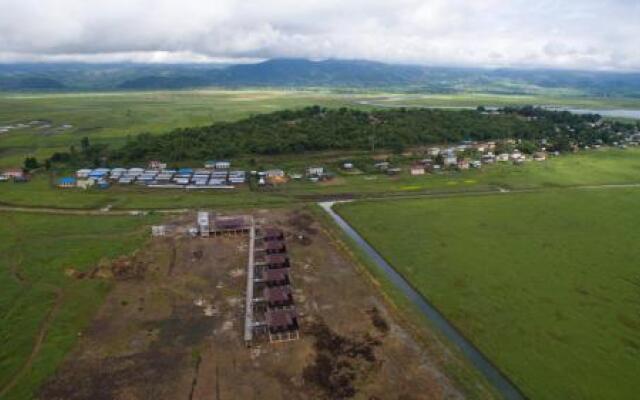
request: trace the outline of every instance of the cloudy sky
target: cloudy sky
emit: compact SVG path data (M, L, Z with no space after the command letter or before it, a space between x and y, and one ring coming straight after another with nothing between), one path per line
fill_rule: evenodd
M389 62L437 65L541 67L640 71L640 0L282 0L0 0L0 61L76 61L99 62L122 61L147 62L206 62L251 61L279 57L365 59Z

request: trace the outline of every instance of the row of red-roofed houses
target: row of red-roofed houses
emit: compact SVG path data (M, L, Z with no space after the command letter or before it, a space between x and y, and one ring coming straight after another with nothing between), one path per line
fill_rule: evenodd
M291 265L288 255L284 232L277 228L267 227L258 229L255 246L254 297L253 302L255 317L254 329L257 334L264 333L268 335L270 342L281 342L299 339L299 331L298 316L295 305L293 294L291 274Z

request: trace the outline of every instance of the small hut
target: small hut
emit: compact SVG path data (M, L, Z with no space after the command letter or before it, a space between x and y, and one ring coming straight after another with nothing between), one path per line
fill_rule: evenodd
M268 269L264 271L263 276L264 281L267 287L285 286L291 284L288 268L281 268L279 269Z
M63 177L58 180L57 185L60 188L71 188L76 187L77 183L76 179L72 177Z
M271 342L276 342L293 340L297 340L299 337L299 332L298 317L296 312L292 310L272 310L267 312L266 317L266 322L268 329L269 337Z
M262 230L262 237L264 241L280 241L284 240L284 235L283 231L277 228L271 227L267 227Z
M294 305L293 294L290 286L285 285L283 286L265 287L263 290L263 297L265 301L270 309L281 309L290 307Z
M286 253L287 250L284 241L274 240L272 241L265 242L263 250L264 250L266 254L270 255L271 254L281 254Z

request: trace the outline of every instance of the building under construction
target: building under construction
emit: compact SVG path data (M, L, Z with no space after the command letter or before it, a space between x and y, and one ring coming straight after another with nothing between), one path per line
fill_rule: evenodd
M253 311L253 334L258 335L266 335L272 343L299 339L299 332L298 317L293 296L290 262L288 257L284 234L280 229L269 227L257 229L255 241L252 291L254 295L252 301Z
M245 307L245 322L244 337L245 343L249 346L261 338L267 338L273 343L299 339L298 317L293 296L290 262L287 251L284 232L275 227L256 227L253 216L214 216L207 212L199 212L197 218L197 231L201 237L224 235L249 234L249 252L248 256Z
M250 216L239 215L241 216L213 216L208 212L199 212L197 217L198 233L203 237L231 234L248 234L253 223L253 218Z

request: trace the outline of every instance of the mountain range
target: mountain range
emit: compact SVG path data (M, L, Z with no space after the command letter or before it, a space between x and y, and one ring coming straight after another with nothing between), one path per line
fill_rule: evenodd
M314 61L303 59L274 59L254 64L215 65L211 64L0 64L0 91L73 91L106 90L157 90L211 87L235 88L250 87L296 88L313 87L326 87L348 89L390 89L407 92L441 93L466 92L521 94L534 94L552 91L580 95L630 97L640 97L640 73L523 69L503 69L430 67L415 65L402 65L356 60L334 60Z

